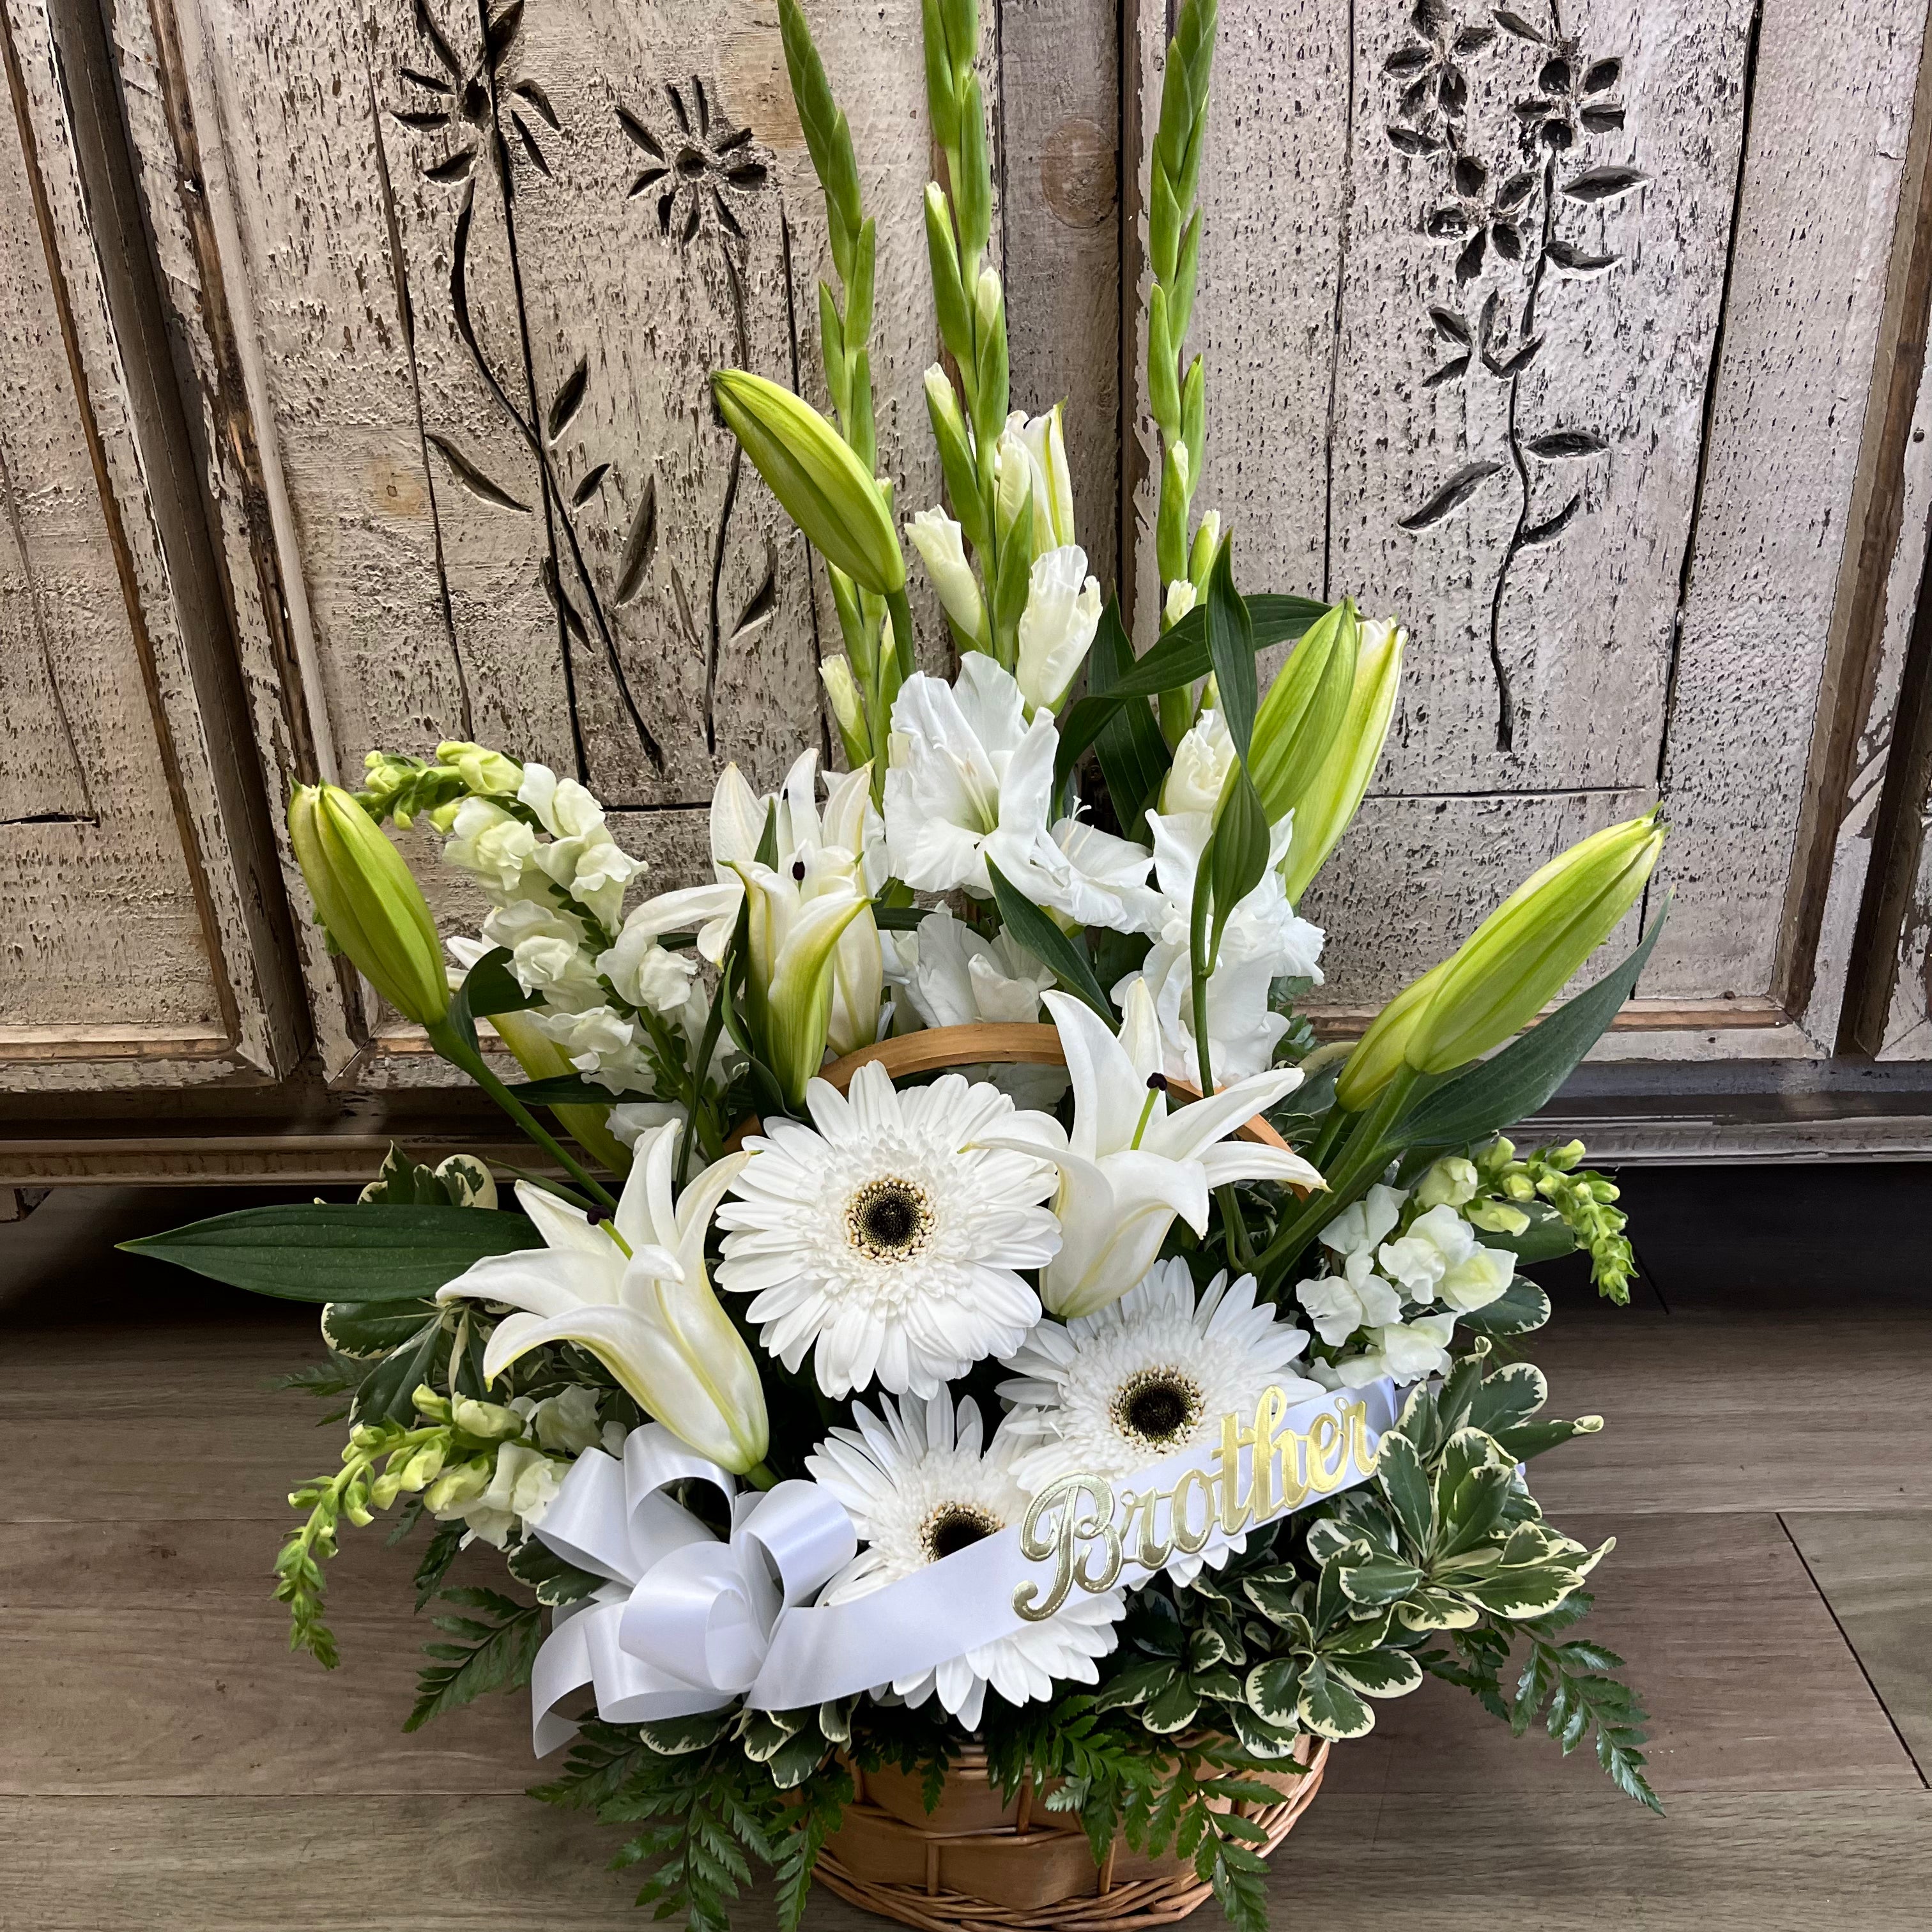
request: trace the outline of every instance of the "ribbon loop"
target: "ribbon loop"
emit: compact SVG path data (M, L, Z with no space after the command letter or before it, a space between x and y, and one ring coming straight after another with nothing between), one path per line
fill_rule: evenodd
M642 1723L694 1714L741 1696L758 1678L781 1613L814 1595L857 1549L851 1520L830 1492L805 1481L740 1494L730 1474L690 1449L662 1425L651 1424L626 1437L621 1462L599 1449L586 1450L574 1463L534 1534L567 1562L609 1580L592 1598L560 1612L532 1668L532 1742L540 1757L566 1744L578 1728L557 1706L587 1684L593 1688L599 1715L610 1723ZM726 1504L731 1534L723 1540L670 1493L675 1486L695 1481L714 1486Z

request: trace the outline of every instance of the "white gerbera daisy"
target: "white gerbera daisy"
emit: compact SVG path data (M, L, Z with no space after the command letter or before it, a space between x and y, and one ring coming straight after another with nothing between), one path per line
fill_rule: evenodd
M1271 1306L1256 1304L1254 1277L1217 1276L1197 1300L1186 1262L1173 1258L1156 1265L1136 1287L1094 1315L1042 1322L1004 1365L1016 1372L998 1392L1013 1406L1000 1432L1016 1448L1015 1474L1030 1495L1063 1474L1088 1471L1120 1480L1184 1451L1218 1442L1222 1416L1232 1412L1250 1418L1264 1390L1278 1385L1292 1405L1324 1394L1322 1385L1288 1370L1308 1343L1308 1334L1280 1321ZM1177 1554L1168 1568L1184 1583L1198 1573L1203 1558ZM1226 1548L1240 1550L1246 1539L1234 1538Z
M748 1310L765 1348L795 1372L815 1346L814 1374L826 1394L841 1397L877 1379L886 1390L931 1396L981 1359L1015 1348L1041 1313L1036 1293L1016 1270L1044 1266L1059 1250L1058 1222L1040 1203L1058 1184L1052 1163L1019 1148L984 1145L988 1138L1025 1140L1041 1122L990 1084L948 1074L928 1087L898 1092L875 1063L858 1070L847 1097L821 1079L809 1083L806 1100L818 1131L779 1120L746 1144L754 1151L717 1218L728 1231L718 1276L722 1288L756 1296Z
M828 1605L863 1596L1021 1521L1029 1499L1012 1473L1012 1446L1001 1438L983 1449L982 1417L975 1403L940 1393L926 1400L882 1401L878 1416L862 1404L854 1409L855 1430L836 1429L806 1461L808 1472L847 1508L866 1546L826 1586L818 1601ZM908 1704L916 1706L933 1695L970 1730L978 1726L988 1685L1013 1706L1053 1696L1058 1683L1096 1682L1096 1660L1114 1649L1125 1594L1118 1589L1095 1594L1076 1591L1053 1616L890 1686Z

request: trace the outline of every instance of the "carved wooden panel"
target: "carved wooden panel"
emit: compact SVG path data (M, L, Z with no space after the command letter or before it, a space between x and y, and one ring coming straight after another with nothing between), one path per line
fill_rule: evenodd
M1470 0L1287 0L1222 12L1196 342L1207 354L1210 452L1202 496L1231 519L1245 581L1356 593L1372 610L1400 612L1412 634L1404 699L1376 789L1307 909L1331 931L1327 1004L1371 1010L1560 844L1662 796L1675 830L1654 893L1674 887L1676 909L1612 1056L1814 1055L1832 1051L1867 844L1846 832L1860 718L1888 706L1903 660L1877 646L1891 550L1874 558L1854 536L1900 466L1918 363L1911 361L1902 416L1880 397L1916 292L1889 272L1916 218L1925 127L1914 119L1924 0L1699 0L1662 9L1619 0L1489 7ZM1130 445L1144 631L1155 592L1144 451ZM1153 115L1165 10L1143 4L1137 34L1143 115Z
M266 527L251 526L234 475L214 478L241 544L272 551L296 650L275 664L268 626L244 640L263 686L293 673L302 725L278 746L287 765L355 779L365 752L473 735L582 776L608 802L664 884L687 877L704 856L701 808L728 758L770 784L802 742L825 742L815 664L822 630L807 550L713 414L707 372L734 363L818 394L814 286L825 247L822 208L786 85L775 8L752 0L698 10L668 1L326 0L293 10L249 0L148 0L115 23L124 64L154 72L155 106L129 107L172 298L202 379L214 466L224 463L224 415L265 481ZM883 458L913 507L938 495L919 382L934 351L917 195L928 166L916 9L816 6L814 30L849 114L880 238L873 368ZM356 1057L379 1022L313 957L309 972L330 1069L383 1083L398 1073ZM206 194L206 213L178 189L184 172Z
M177 489L179 410L141 256L96 242L118 210L135 220L122 149L118 176L100 144L99 62L35 0L9 0L0 24L0 1090L40 1091L265 1079L286 1069L296 1042L280 951L286 943L272 875L263 876L262 809L252 744L235 736L237 688L220 610L211 606L200 506Z

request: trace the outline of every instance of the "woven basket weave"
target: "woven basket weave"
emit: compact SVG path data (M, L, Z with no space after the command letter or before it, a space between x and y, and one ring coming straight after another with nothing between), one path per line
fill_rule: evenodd
M1120 1932L1174 1923L1187 1916L1211 1895L1190 1865L1170 1856L1149 1858L1117 1840L1099 1864L1077 1820L1039 1803L1030 1780L1006 1804L989 1783L983 1755L969 1750L950 1768L939 1807L926 1812L918 1778L889 1768L866 1775L853 1767L857 1794L815 1865L816 1880L840 1898L886 1917L931 1932ZM1282 1791L1279 1804L1238 1807L1267 1832L1264 1856L1276 1850L1317 1793L1330 1747L1304 1736L1296 1750L1306 1772L1250 1774Z

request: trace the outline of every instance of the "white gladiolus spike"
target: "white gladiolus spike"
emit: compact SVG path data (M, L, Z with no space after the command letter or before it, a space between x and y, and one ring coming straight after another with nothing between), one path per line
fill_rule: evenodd
M1058 710L1090 648L1102 613L1102 598L1098 580L1086 573L1087 555L1078 545L1070 544L1048 550L1035 559L1031 568L1027 604L1018 622L1017 682L1030 708Z
M907 535L924 564L947 615L963 636L980 649L986 648L989 640L986 612L976 576L965 556L961 526L937 507L920 512L906 526Z

